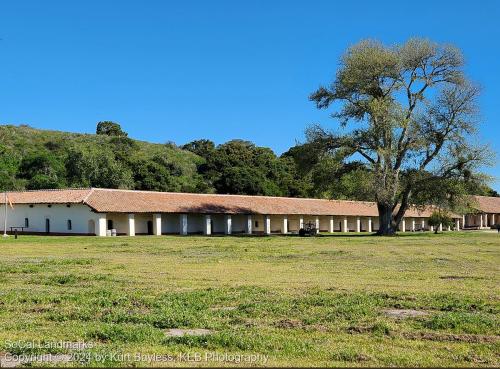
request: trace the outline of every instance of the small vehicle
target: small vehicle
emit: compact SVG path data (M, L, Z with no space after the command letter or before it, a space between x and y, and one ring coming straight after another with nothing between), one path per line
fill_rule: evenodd
M500 224L495 224L491 226L491 229L495 229L499 232L497 233L500 233Z
M303 229L302 227L299 231L299 236L303 237L308 236L315 236L318 234L318 230L317 230L314 222L309 222L304 224Z

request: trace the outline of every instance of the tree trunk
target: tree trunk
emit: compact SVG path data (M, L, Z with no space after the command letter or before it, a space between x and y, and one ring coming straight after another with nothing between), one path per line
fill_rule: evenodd
M377 235L395 235L395 227L393 221L393 213L392 206L385 204L377 203L378 210L379 214L379 230L377 231Z

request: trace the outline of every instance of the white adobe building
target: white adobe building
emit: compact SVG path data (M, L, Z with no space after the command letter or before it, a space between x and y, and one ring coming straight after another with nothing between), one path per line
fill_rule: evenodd
M475 211L472 213L464 215L462 222L466 228L477 229L490 229L492 226L500 224L500 197L474 196L470 205Z
M177 193L90 188L92 189L73 189L9 192L8 197L14 208L8 207L7 230L11 231L16 228L24 233L39 234L65 234L106 236L114 229L118 235L206 234L287 234L296 233L308 222L314 222L317 229L323 232L376 232L379 226L377 205L370 202L256 196ZM401 231L431 231L427 221L433 209L420 210L410 208L401 224ZM456 216L454 230L461 230L464 221L472 219L468 215L464 218ZM495 207L488 210L495 210L495 215L500 214L500 202L497 201ZM0 217L0 224L3 229L4 215L2 210ZM494 223L494 218L489 218L484 225Z

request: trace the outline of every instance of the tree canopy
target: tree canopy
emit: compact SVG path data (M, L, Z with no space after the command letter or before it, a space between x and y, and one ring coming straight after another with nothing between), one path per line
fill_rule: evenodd
M423 39L411 39L404 44L393 46L386 46L376 41L369 40L363 41L349 48L343 56L338 70L332 83L317 89L310 97L320 110L333 106L337 108L331 116L338 122L337 131L328 131L317 125L310 127L307 132L307 144L317 152L343 158L344 163L357 157L365 163L374 199L377 203L381 223L379 234L393 234L397 229L408 207L413 204L420 205L432 203L453 207L466 192L465 185L469 182L481 183L482 178L477 171L478 167L486 163L487 148L472 144L477 128L477 98L480 90L465 76L463 57L459 49L449 45L442 45ZM439 190L445 187L452 193Z
M125 138L128 134L122 130L120 124L110 121L100 121L102 122L98 122L96 129L96 134L100 135L115 136L125 136Z

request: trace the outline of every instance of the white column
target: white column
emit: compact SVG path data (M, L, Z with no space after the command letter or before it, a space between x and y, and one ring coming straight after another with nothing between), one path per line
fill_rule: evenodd
M425 219L422 219L422 224L421 222L422 230L423 232L425 229Z
M447 229L447 231L451 231L451 226L448 226Z
M412 232L415 232L416 230L416 221L413 217L412 222Z
M466 224L466 217L464 214L462 217L462 228L464 228Z
M490 216L492 217L491 224L494 225L496 224L496 218L495 220L496 216L497 215L493 214Z
M483 228L483 215L481 215L483 214L479 215L480 219L480 228Z
M316 233L318 234L320 231L320 220L318 216L315 219L315 223Z
M106 236L107 226L107 218L106 214L104 214L100 213L99 215L98 213L98 219L97 226L95 231L97 236L104 237Z
M188 233L188 219L187 214L181 214L180 217L180 234L183 235L187 235Z
M128 214L128 222L127 235L130 236L135 236L135 218L134 214L130 213L132 214Z
M304 227L304 217L302 216L300 216L299 221L299 229L305 228Z
M161 236L162 234L162 221L161 214L154 214L153 217L153 234L157 236Z
M330 216L329 221L329 233L333 233L334 231L334 217L332 216Z
M209 214L205 215L204 220L203 234L206 235L211 235L211 215L207 215Z
M356 232L359 233L361 232L361 221L360 217L357 217L356 220Z
M439 232L442 232L443 230L443 226L441 223L439 226Z
M271 233L271 220L270 215L265 215L264 218L264 232L266 235L270 235Z
M282 228L281 230L283 234L287 234L288 232L288 218L287 216L283 216L282 224Z
M400 226L400 228L401 232L406 232L406 221L404 217L401 221Z
M434 226L430 226L430 231L433 232L434 232Z
M253 219L251 214L247 215L246 225L245 230L247 234L252 234L253 226Z
M342 232L349 232L348 225L348 218L346 217L344 217L342 224Z
M227 235L231 235L232 231L232 219L231 215L226 215L225 218L225 228L224 228L226 236Z
M457 219L456 222L456 231L460 231L460 224L461 220L459 219Z
M371 233L372 231L372 218L370 217L368 217L368 232Z

